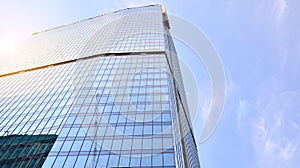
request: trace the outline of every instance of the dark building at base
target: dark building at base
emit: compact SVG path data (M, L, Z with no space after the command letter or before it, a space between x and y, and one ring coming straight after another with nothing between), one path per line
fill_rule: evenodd
M6 136L0 137L0 163L1 167L41 167L46 159L53 145L57 138L57 135L10 135Z

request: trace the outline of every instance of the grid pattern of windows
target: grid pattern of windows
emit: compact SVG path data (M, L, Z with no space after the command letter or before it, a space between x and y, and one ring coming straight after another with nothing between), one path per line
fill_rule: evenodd
M47 134L57 134L67 115L72 103L70 87L72 83L71 79L67 74L72 72L71 65L67 65L63 66L59 66L31 72L0 78L1 87L0 92L0 133L4 134L7 130L11 134L36 134L40 133Z
M80 167L85 166L102 166L106 164L110 166L155 166L159 167L164 166L175 167L175 160L172 130L171 105L175 103L171 101L169 91L172 84L165 55L132 55L128 56L114 56L100 57L79 61L75 63L63 65L1 78L0 82L6 86L1 89L1 115L0 132L4 134L7 130L10 134L25 134L29 135L44 134L55 134L59 135L44 165L45 166L70 166Z
M109 14L100 16L35 34L22 45L16 58L19 62L13 61L5 66L0 63L0 75L42 66L46 67L10 75L0 77L0 135L7 137L14 135L39 136L48 136L53 135L57 137L46 159L44 155L37 155L44 160L43 167L184 167L188 165L195 167L199 166L198 157L194 156L196 149L189 124L188 113L184 97L182 81L177 85L176 80L181 78L177 57L169 52L175 49L171 40L164 34L169 34L169 30L164 26L164 16L159 5L122 10ZM188 164L185 157L191 157Z
M134 8L129 10L125 10L103 15L82 21L59 27L39 33L33 35L20 46L15 54L14 61L0 60L0 75L21 70L38 67L70 60L109 52L142 51L164 50L164 44L161 8L157 6L149 6L142 8ZM160 33L162 34L158 37L157 35L153 37L151 32ZM136 32L143 33L148 33L148 35L135 35ZM125 40L132 43L125 44L121 42ZM141 41L133 41L137 39Z
M174 94L176 101L177 108L176 109L177 113L175 118L177 118L177 120L173 122L180 126L177 128L173 128L176 133L176 129L180 131L180 135L174 135L175 139L179 139L183 143L176 144L177 161L178 165L184 165L184 160L189 167L200 167L200 165L195 139L193 133L193 129L191 125L191 121L186 97L183 82L180 68L178 58L174 44L172 38L168 29L167 28L165 37L166 51L167 58L171 66L170 66L173 76L175 80L174 85L174 89L171 90L175 92ZM184 166L179 166L182 167Z
M115 57L111 56L82 61L75 66L78 76L74 75L76 83L74 87L77 91L73 94L76 98L74 102L74 107L77 114L69 118L63 128L58 140L63 142L54 145L54 150L49 154L49 158L56 158L65 157L65 164L69 164L68 158L79 159L85 155L87 162L76 162L74 166L80 167L90 165L96 166L123 167L157 166L158 167L164 166L175 167L172 130L171 129L172 124L169 94L169 88L171 84L168 80L169 73L165 55L131 55L129 56L119 56ZM62 161L55 159L54 164L60 164ZM79 136L80 130L86 134ZM84 145L89 145L87 149L81 147ZM79 153L80 157L76 158Z

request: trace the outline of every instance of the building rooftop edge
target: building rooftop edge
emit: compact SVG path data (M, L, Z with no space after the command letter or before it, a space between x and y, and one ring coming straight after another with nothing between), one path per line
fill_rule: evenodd
M165 11L165 7L160 4L150 4L152 5L140 6L134 7L130 7L122 9L117 10L112 12L102 14L92 17L78 21L70 23L55 27L40 31L34 32L33 31L32 35L36 35L41 33L53 30L64 27L70 25L79 23L85 21L100 17L105 15L119 12L130 9L143 8L153 6L161 6L162 10Z

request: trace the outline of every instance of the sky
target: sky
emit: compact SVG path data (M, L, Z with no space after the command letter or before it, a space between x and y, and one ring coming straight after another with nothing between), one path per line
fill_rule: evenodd
M200 160L203 168L234 167L252 167L298 167L300 163L300 63L300 1L294 0L246 0L242 1L234 0L144 0L67 0L63 1L57 0L46 0L42 1L32 0L23 1L19 0L0 0L0 56L12 51L15 47L33 33L124 8L159 3L164 5L169 13L183 18L193 24L206 35L217 51L223 66L226 78L226 100L222 118L219 124L209 139L201 143L197 139ZM205 118L211 106L211 84L204 65L193 51L190 46L176 40L176 47L184 70L184 78L193 78L192 82L186 84L190 89L186 89L190 105L198 107L199 114L194 124L196 138L198 138ZM198 95L190 90L197 86Z

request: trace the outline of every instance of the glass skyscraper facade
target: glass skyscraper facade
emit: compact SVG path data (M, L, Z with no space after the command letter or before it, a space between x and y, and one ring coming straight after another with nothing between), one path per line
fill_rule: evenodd
M152 5L143 7L125 9L48 30L34 34L19 47L15 56L10 60L0 61L0 162L7 167L136 167L200 167L195 140L193 134L176 51L169 31L170 27L166 11L161 5ZM7 149L12 149L21 153L12 152Z

